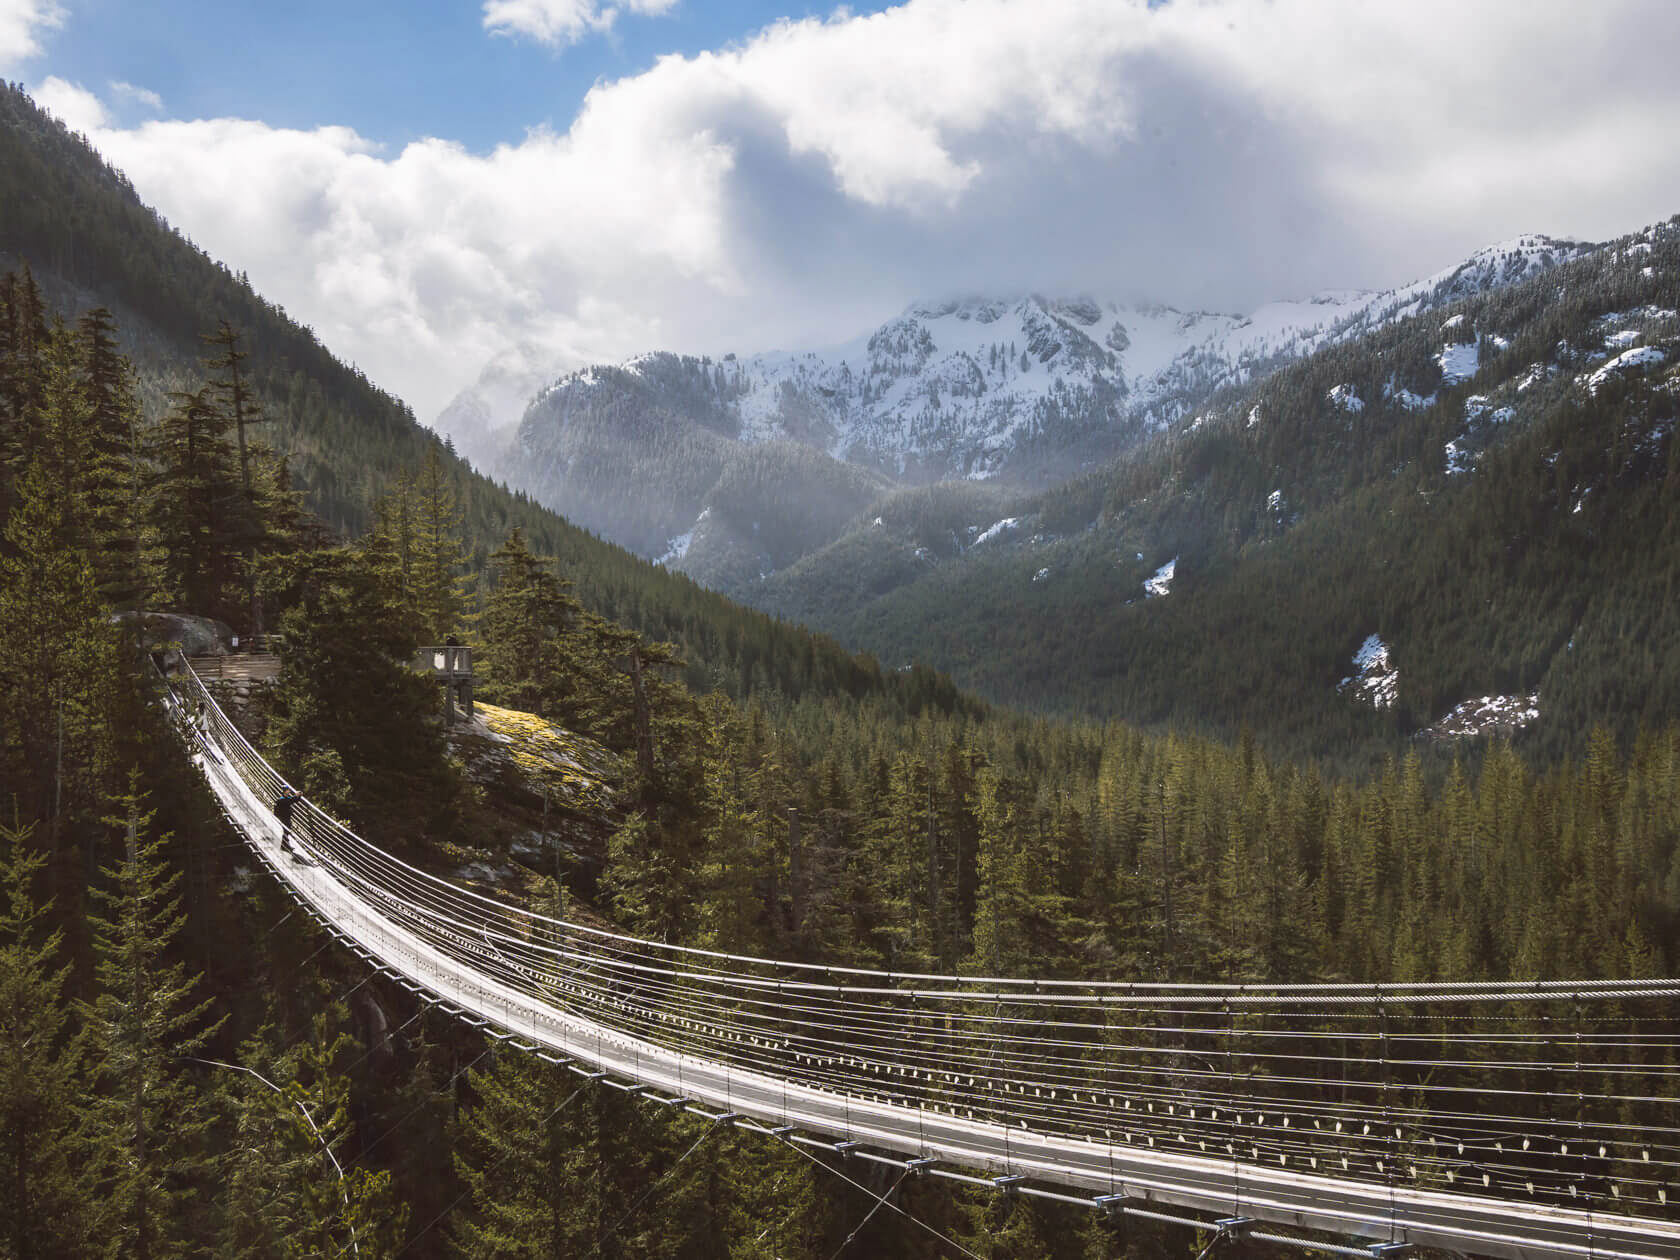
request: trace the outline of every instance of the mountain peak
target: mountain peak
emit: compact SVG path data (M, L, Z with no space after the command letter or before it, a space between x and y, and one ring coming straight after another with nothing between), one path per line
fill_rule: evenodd
M583 368L551 379L542 396L564 389L577 399L623 391L728 438L753 443L788 440L908 482L999 477L1042 484L1114 455L1139 439L1190 416L1218 389L1249 384L1280 365L1413 314L1518 281L1599 247L1529 232L1477 251L1453 267L1391 290L1329 289L1302 300L1268 303L1243 316L1048 292L970 292L919 300L871 332L831 351L730 356L720 363L665 354L635 356L614 367ZM493 363L479 386L452 405L454 425L509 436L522 410L508 395L526 377L507 363Z

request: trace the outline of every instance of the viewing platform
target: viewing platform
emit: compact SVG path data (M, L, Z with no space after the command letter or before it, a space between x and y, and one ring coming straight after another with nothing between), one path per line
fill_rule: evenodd
M474 717L472 648L468 645L447 643L442 645L425 646L418 649L413 664L417 671L430 674L440 685L444 694L445 723L450 724L456 721L458 712L462 720L470 721Z

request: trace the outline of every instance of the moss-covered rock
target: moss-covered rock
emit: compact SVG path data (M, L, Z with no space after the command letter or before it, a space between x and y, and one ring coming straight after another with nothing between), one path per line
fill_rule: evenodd
M548 802L580 813L601 814L610 810L626 771L621 759L594 741L564 729L536 715L477 702L473 723L450 728L449 736L472 781L487 788Z

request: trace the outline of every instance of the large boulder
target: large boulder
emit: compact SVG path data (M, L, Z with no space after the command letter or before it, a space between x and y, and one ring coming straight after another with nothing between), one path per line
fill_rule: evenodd
M231 650L232 630L227 624L215 619L183 614L149 611L116 613L116 620L134 625L141 645L148 650L172 647L187 657L228 655Z

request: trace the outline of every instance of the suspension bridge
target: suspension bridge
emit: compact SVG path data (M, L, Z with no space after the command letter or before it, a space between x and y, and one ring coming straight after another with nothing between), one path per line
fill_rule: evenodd
M1422 1246L1491 1257L1680 1257L1680 980L1363 985L1197 985L904 974L746 957L663 944L546 917L437 878L368 843L305 800L292 821L311 861L285 859L271 806L288 785L242 736L189 665L168 679L167 701L223 811L253 851L309 913L372 967L478 1029L611 1087L841 1157L1089 1207L1113 1216L1191 1225L1226 1237L1300 1244L1331 1255L1397 1256ZM1335 1235L1337 1242L1303 1240L1301 1229Z

